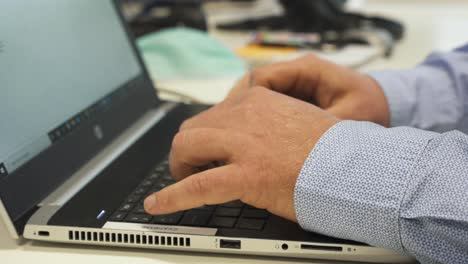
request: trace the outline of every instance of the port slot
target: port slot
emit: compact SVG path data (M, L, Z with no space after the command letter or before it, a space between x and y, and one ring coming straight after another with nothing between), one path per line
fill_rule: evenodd
M340 251L340 253L343 249L342 247L332 246L323 246L315 245L301 244L301 249L304 250L313 250L330 251Z
M38 234L39 236L43 236L47 237L51 235L50 234L48 231L39 231Z
M221 239L220 242L220 248L238 249L241 249L241 241L239 240L231 240Z

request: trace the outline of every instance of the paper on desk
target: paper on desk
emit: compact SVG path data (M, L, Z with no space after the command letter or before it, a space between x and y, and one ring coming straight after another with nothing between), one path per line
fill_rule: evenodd
M172 80L156 81L156 88L160 87L165 90L168 90L185 95L196 100L198 102L208 104L214 104L219 102L223 100L234 85L241 76L235 76L227 78L210 79L204 80ZM162 98L165 99L170 99L168 98Z

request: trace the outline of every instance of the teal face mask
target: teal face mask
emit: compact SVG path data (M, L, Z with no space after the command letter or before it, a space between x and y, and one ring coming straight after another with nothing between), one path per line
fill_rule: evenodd
M204 32L187 28L175 28L149 34L139 38L137 42L145 63L151 74L157 80L210 79L242 76L246 71L246 64L232 52L219 42Z

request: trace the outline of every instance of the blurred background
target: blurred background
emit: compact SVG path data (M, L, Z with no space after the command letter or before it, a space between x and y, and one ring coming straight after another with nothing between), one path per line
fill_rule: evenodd
M162 97L168 99L210 103L219 102L240 77L253 68L271 63L289 60L311 53L348 67L363 71L412 67L433 51L449 50L468 42L468 1L464 0L316 0L134 0L123 0L122 8L132 31L137 38L138 47Z

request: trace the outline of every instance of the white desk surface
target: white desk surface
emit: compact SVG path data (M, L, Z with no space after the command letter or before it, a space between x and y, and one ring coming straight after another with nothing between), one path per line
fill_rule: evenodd
M405 68L410 67L420 61L432 50L447 50L468 41L468 37L464 33L468 25L468 2L464 0L449 0L445 1L431 0L395 0L391 1L379 0L367 0L363 10L375 13L385 14L399 19L405 23L407 32L405 38L397 47L393 57L388 60L383 59L368 65L363 69ZM70 264L87 262L104 264L109 263L115 264L122 263L331 263L320 261L308 261L292 259L285 259L215 254L210 254L162 251L125 249L126 248L104 248L69 245L61 245L27 241L15 241L10 238L3 224L0 222L0 263L65 263ZM214 88L210 91L206 88L201 93L211 97L206 101L216 101L223 97L227 90ZM206 86L206 82L200 82L200 86ZM184 81L178 84L184 86Z

